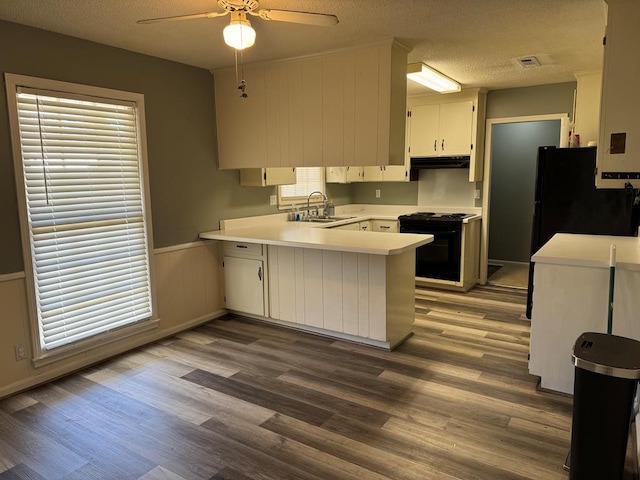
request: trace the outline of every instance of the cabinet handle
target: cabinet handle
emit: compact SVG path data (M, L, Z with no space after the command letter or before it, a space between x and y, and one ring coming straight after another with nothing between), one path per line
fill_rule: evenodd
M382 225L378 228L385 230L390 229L390 226L386 225Z
M435 153L437 150L437 140L438 139L434 140L434 145L433 149Z
M441 147L443 152L445 149L445 141L446 140L442 139L442 145Z
M262 267L259 267L258 270L258 277L261 282L262 280Z
M236 245L236 248L245 249L249 248L245 245Z

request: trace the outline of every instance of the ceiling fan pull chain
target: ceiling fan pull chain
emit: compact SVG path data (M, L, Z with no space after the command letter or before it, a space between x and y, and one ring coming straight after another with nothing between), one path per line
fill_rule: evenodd
M235 59L236 77L236 81L238 84L237 88L241 91L240 98L246 98L249 96L246 92L246 82L244 78L244 72L242 58L242 51L240 51L240 73L238 67L238 51L239 50L235 49Z

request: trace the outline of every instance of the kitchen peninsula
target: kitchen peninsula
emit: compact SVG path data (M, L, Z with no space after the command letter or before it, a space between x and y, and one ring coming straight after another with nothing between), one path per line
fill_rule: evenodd
M328 223L286 222L283 214L249 219L228 220L221 222L223 229L199 234L201 239L222 240L224 264L226 305L228 309L255 318L293 328L388 349L392 349L411 335L411 327L414 321L415 261L415 248L433 241L433 235L405 234L347 230L332 228L359 220L355 217Z
M541 377L541 388L573 394L574 369L571 359L572 348L577 338L584 332L607 332L610 245L615 243L617 252L614 298L613 334L640 340L640 326L637 313L640 309L640 240L636 237L570 234L557 234L531 257L535 264L530 349L529 373Z

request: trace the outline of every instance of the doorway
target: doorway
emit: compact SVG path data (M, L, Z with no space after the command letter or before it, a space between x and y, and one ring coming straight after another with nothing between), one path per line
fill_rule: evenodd
M507 280L522 288L526 288L526 274L528 263L531 236L537 156L538 147L544 145L565 146L568 133L568 114L563 114L493 119L487 121L487 139L485 151L485 167L483 185L483 215L480 278L482 284L487 283L489 262L507 266Z

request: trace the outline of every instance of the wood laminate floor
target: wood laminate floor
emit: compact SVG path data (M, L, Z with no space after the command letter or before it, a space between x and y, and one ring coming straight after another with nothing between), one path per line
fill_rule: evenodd
M0 401L0 479L171 479L323 479L465 479L568 479L562 467L569 445L572 398L536 390L537 378L527 374L529 323L524 316L525 292L483 286L463 295L423 289L416 290L416 333L393 353L280 328L232 315L26 392Z

